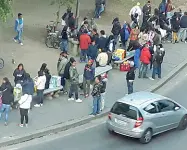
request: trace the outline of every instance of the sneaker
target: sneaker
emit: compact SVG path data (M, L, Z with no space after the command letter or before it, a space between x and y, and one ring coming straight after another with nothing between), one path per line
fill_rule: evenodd
M23 43L20 43L21 46L23 46Z
M63 92L64 95L68 95L68 92L66 91Z
M34 107L40 107L42 105L39 104L35 104Z
M6 122L3 124L6 126L9 124Z
M28 129L28 124L26 124L25 125Z
M74 98L68 98L68 101L74 101Z
M90 96L87 94L86 93L85 98L88 98Z
M156 80L154 78L150 77L149 79L153 81L154 80Z
M82 103L82 100L81 99L77 99L76 101L75 99L75 102L80 103Z
M42 107L43 105L41 102L40 106Z
M187 41L183 42L186 43L187 43Z
M89 115L89 116L94 117L97 115L92 113L90 114Z
M24 127L23 124L18 125L21 127Z
M17 40L13 38L14 42L17 43Z

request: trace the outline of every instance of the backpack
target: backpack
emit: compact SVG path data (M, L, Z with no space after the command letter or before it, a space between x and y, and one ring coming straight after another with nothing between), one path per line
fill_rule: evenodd
M158 51L160 52L157 52L155 59L157 63L161 64L163 62L164 52L162 51Z
M64 78L69 79L70 79L70 77L69 70L71 65L70 62L68 62L65 67L64 72Z

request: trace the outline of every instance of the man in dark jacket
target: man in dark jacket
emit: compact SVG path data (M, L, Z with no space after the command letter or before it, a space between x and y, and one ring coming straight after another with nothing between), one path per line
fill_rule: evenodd
M95 41L95 42L98 47L99 38L99 34L97 33L97 29L94 28L92 31L91 39Z
M104 30L101 30L100 33L101 35L98 42L98 49L102 49L106 50L108 38L107 37Z
M8 79L9 78L4 77L6 78L3 78L3 82L0 88L0 90L2 93L2 105L0 111L0 120L2 117L2 113L5 112L5 124L7 127L7 123L10 109L11 105L11 104L14 100L13 93L13 88L11 84Z
M171 22L172 33L173 31L172 36L173 34L172 41L174 43L178 42L177 41L177 37L178 39L177 34L180 28L180 19L177 14L176 11L172 17Z
M30 74L26 73L24 82L23 83L22 88L23 96L24 94L33 95L34 93L34 82L32 78L31 79Z
M65 86L64 90L64 94L68 94L68 93L70 86L70 77L69 70L71 65L75 60L72 56L69 61L66 65L64 71Z
M95 42L95 40L93 40L91 45L89 45L87 56L88 56L88 59L96 60L98 52L98 50L97 46Z
M99 76L95 78L95 82L92 93L91 94L93 97L93 110L91 114L91 115L95 115L94 116L100 113L100 109L101 95L101 86L102 88L101 76Z
M129 94L133 93L133 83L135 79L135 71L134 62L132 61L128 62L130 63L130 70L127 72L126 77L128 91L128 95Z
M95 16L93 17L98 18L100 18L100 13L102 2L102 0L95 0Z
M90 85L92 80L93 82L95 75L95 68L92 66L94 61L93 60L89 60L88 62L89 63L85 65L83 77L83 87L85 99L86 98L89 96L90 92Z
M67 12L66 11L62 17L62 21L63 19L68 27L69 27L69 26L68 22L69 24L68 20L71 13L71 8L69 8L68 7Z
M113 21L112 23L113 25L112 31L111 32L113 33L115 41L115 43L116 45L118 41L118 37L120 33L121 27L119 20L119 19L117 16Z
M184 12L184 14L181 18L180 23L180 29L178 35L178 41L180 41L180 40L184 42L187 42L186 40L187 36L186 37L187 27L187 12Z
M143 7L143 11L142 9L143 13L143 22L147 22L148 18L149 19L151 12L151 3L149 0Z

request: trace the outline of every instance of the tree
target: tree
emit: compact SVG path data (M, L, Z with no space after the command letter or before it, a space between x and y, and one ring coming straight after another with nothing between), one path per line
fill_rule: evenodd
M56 20L56 26L58 21L59 23L60 15L60 11L62 6L69 7L73 4L75 4L73 3L77 0L52 0L51 5L57 4L55 5L57 5L57 9L56 16L57 17Z
M1 21L6 22L7 18L11 13L12 15L12 0L0 0L0 20L3 20Z

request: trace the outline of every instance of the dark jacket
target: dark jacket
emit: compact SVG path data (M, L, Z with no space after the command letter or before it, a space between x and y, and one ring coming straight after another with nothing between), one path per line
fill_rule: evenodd
M22 86L23 96L24 94L33 95L34 93L34 80L33 82L32 78L29 79L24 81L23 85Z
M64 40L68 40L68 37L67 32L62 30L61 35L62 36L61 39Z
M70 79L69 69L70 69L71 64L72 63L68 62L65 67L64 72L64 78L66 79Z
M90 58L91 56L91 59L95 60L97 56L98 52L98 50L97 45L90 45L88 49L88 53L87 54Z
M125 24L124 23L123 27L120 32L121 40L122 42L126 42L129 38L130 37L130 33L127 28L127 25Z
M160 48L160 50L158 47L157 49L153 56L153 66L156 67L159 65L161 65L163 61L164 55L165 57L165 52L164 48Z
M14 78L14 82L17 83L24 80L25 76L25 72L26 73L24 69L23 70L19 70L18 68L16 69L15 70L13 74Z
M100 7L102 3L102 0L95 0L95 3L96 7Z
M142 11L144 16L149 16L151 13L151 6L147 7L149 6L146 4L143 6L143 10Z
M180 22L179 18L175 15L173 17L172 15L171 23L172 31L177 32L179 31L180 27Z
M72 16L71 15L68 19L68 24L70 29L75 29L75 18Z
M114 20L113 23L113 27L111 33L112 31L113 35L119 35L120 34L121 26L119 21Z
M187 15L185 15L181 17L180 23L180 27L183 28L187 28Z
M13 88L10 82L6 83L3 83L0 88L0 91L2 91L2 103L5 104L10 105L14 100L13 92Z
M107 42L108 40L106 36L104 36L106 37L102 36L99 38L98 45L98 49L104 49L105 50L107 46Z
M127 73L126 76L126 80L135 80L135 68L133 67L131 68L130 69Z
M86 64L84 70L84 74L83 75L86 80L94 80L95 74L95 68L92 66L88 66L90 65Z
M101 93L105 93L106 89L106 81L102 81L102 85L100 91Z
M99 39L99 34L97 33L94 35L92 35L91 39L95 41L96 45L98 45Z
M49 89L49 86L51 78L51 74L49 73L45 73L46 78L45 89Z
M98 82L100 83L95 83L91 94L93 97L97 96L101 96L101 92L102 82Z

